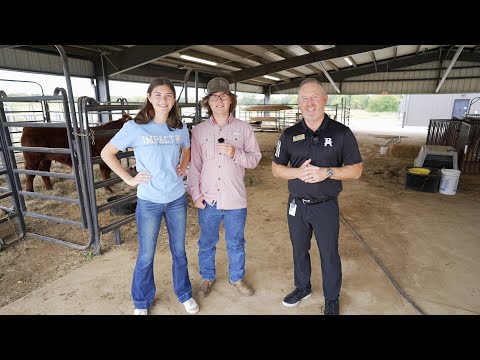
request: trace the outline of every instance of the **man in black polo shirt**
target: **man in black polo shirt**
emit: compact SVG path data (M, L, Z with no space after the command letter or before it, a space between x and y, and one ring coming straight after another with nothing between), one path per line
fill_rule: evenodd
M309 252L311 244L312 230L315 234L320 253L324 296L325 300L324 315L339 315L339 296L342 280L341 262L338 247L339 225L339 209L337 197L342 190L342 180L358 179L362 172L362 161L357 142L351 130L346 126L329 118L324 112L328 96L319 82L313 78L307 78L300 85L297 101L303 120L284 130L278 142L272 163L273 176L288 180L289 197L288 206L288 221L290 236L293 248L295 290L284 298L283 305L290 307L295 306L303 299L311 296L311 264Z

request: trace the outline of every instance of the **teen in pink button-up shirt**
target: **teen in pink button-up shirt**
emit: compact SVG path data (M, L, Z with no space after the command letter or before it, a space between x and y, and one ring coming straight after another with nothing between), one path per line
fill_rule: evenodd
M234 117L230 114L221 128L213 116L193 128L191 143L191 164L188 172L187 189L194 202L202 196L204 200L210 204L216 202L218 209L230 210L243 208L247 207L246 191L243 179L245 174L245 168L252 169L258 165L261 157L260 149L251 125ZM226 152L225 146L233 146L233 156ZM221 138L225 139L223 145L217 141Z
M231 93L227 79L216 77L207 83L207 95L202 100L202 105L206 108L210 118L194 127L192 131L190 169L187 174L187 189L198 211L198 220L200 228L199 249L199 265L202 283L198 292L200 297L208 297L216 278L215 265L216 245L219 239L219 227L223 221L229 262L229 280L242 295L251 296L255 291L244 281L245 269L245 247L244 228L246 223L247 211L246 189L244 183L245 168L253 169L259 164L261 153L253 129L249 123L240 120L231 115L236 106L237 95Z

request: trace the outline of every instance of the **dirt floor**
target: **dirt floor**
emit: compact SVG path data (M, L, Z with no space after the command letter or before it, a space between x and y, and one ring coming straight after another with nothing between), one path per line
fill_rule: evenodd
M342 289L342 312L351 314L480 313L480 294L478 258L480 175L462 175L456 197L406 190L404 167L413 165L413 158L394 158L391 153L380 155L379 148L393 136L357 132L364 163L364 170L361 180L354 182L344 182L345 189L340 198L342 219L340 244L344 273L344 285ZM103 235L101 241L102 254L95 256L90 249L82 251L26 237L0 250L0 314L57 313L106 313L131 314L131 303L129 289L137 249L135 222L122 227L122 246L114 245L112 233ZM285 181L272 177L271 160L279 133L256 132L263 156L257 169L247 171L246 180L249 205L246 231L247 245L247 279L256 287L256 304L241 304L228 285L228 263L223 236L217 247L217 282L211 296L200 305L211 308L200 313L234 313L297 314L320 313L323 302L317 246L312 241L312 285L319 293L310 304L289 310L281 306L281 299L293 289L292 254L286 224L287 189ZM185 313L178 305L171 289L170 258L165 228L163 223L156 258L156 273L165 272L157 286L158 300L155 313ZM87 244L88 233L66 225L54 225L50 222L27 218L27 230L81 244ZM187 234L187 252L192 283L196 287L199 282L197 251L198 229L196 210L189 199ZM61 206L56 202L30 200L27 204L32 210L54 215L61 213L68 218L78 220L80 215L74 206ZM68 180L52 179L54 189L51 194L74 197L74 186ZM102 293L95 305L84 305L78 296L91 296L90 291L101 288ZM400 140L403 145L424 145L425 137L405 137ZM215 296L224 296L239 308L213 303ZM125 184L114 185L115 194L133 192ZM103 204L110 195L99 189L97 204ZM101 214L100 224L117 218L107 212ZM35 190L44 192L42 180L36 177ZM11 243L16 236L12 229L4 240ZM51 171L69 171L59 165ZM373 293L374 284L383 288ZM166 298L168 304L162 309L161 304ZM272 305L271 294L275 294L276 301ZM15 301L23 297L26 305ZM108 262L111 268L107 271L103 268ZM86 283L90 290L81 292ZM102 300L116 304L109 307ZM371 269L371 275L366 276L366 269ZM43 307L38 297L44 299ZM113 269L113 263L120 267Z

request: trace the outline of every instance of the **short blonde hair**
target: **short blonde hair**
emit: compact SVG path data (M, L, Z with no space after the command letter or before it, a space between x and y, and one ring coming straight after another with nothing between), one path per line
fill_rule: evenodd
M299 86L299 91L303 86L308 84L311 83L315 84L319 86L323 94L326 94L326 92L323 86L322 85L316 78L310 77L311 78L307 78L302 81Z

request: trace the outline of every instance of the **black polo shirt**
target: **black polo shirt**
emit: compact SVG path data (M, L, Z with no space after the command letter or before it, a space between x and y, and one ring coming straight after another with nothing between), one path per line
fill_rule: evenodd
M320 167L338 167L360 163L362 160L356 139L349 127L331 119L326 115L319 129L315 132L308 128L303 120L284 130L278 141L272 161L280 165L289 165L294 168L300 167L307 159L311 159L311 164ZM342 181L328 178L321 182L315 183L306 183L299 179L288 180L288 188L291 195L298 198L308 199L314 201L320 201L337 196L342 190Z

